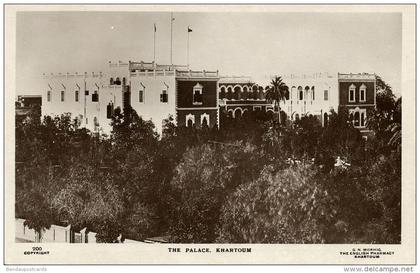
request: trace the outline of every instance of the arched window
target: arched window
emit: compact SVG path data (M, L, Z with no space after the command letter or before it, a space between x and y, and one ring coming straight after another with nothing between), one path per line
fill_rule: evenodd
M289 90L286 90L285 93L285 100L289 100L290 99L290 95Z
M356 127L360 126L360 116L359 112L356 111L354 114L354 126Z
M243 89L242 99L246 99L245 100L249 98L249 93L248 95L249 90L248 86L244 86Z
M79 100L79 92L77 89L75 92L75 101L78 102Z
M223 85L220 89L221 90L220 93L219 98L222 99L226 98L226 89Z
M299 86L298 89L298 100L303 100L303 96L304 98L303 94L303 90L301 86Z
M186 115L186 126L189 127L193 127L195 122L195 117L194 115L190 113L191 114Z
M264 100L265 98L265 94L266 94L262 88L261 88L259 92L259 97L257 97L261 100Z
M200 118L201 118L201 126L204 127L208 127L209 125L209 114L203 113L205 114L202 114Z
M355 102L355 86L353 83L351 86L350 84L349 91L349 102Z
M208 118L204 117L202 123L202 127L208 127L208 124L207 119Z
M112 76L110 79L110 85L113 85L114 84L114 80Z
M259 96L259 90L258 92L259 87L256 85L255 84L252 88L252 95L251 99L255 99L254 100L258 98Z
M61 102L64 102L65 98L65 91L63 91L65 90L61 91Z
M47 101L50 102L51 100L51 91L47 91Z
M193 127L193 123L194 124L192 120L190 118L187 122L187 127Z
M295 120L298 121L300 120L300 118L299 114L295 114Z
M228 110L228 116L229 118L233 118L233 109L229 109L231 110Z
M231 100L233 96L232 88L233 87L229 86L227 88L227 94L226 98L229 100Z
M310 90L309 86L306 86L305 89L304 99L307 100L309 100L310 96L309 91Z
M116 81L115 79L114 84L119 85L121 85L121 81L119 77L116 77Z
M291 88L291 94L290 95L292 100L294 100L294 98L297 98L296 92L296 88L297 87L293 86Z
M363 83L360 87L359 92L359 98L360 102L365 102L366 100L366 87Z
M249 87L247 94L247 99L252 99L252 94L253 90L252 87Z
M242 114L242 110L239 108L235 110L233 116L235 119L240 118L241 118Z
M235 86L234 89L234 99L236 100L240 100L241 98L241 87L239 86Z
M315 100L315 88L313 85L311 89L312 96L312 100Z

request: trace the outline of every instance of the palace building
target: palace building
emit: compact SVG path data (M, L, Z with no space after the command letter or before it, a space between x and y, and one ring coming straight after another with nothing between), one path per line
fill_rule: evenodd
M311 115L318 117L324 127L328 119L329 113L333 110L337 112L339 107L343 107L347 108L353 121L354 126L359 129L363 133L367 132L366 125L367 112L376 106L375 94L376 86L375 84L376 78L374 74L363 73L359 74L340 74L333 75L326 73L316 73L311 75L286 75L283 79L284 83L289 87L289 91L284 100L280 102L280 109L282 118L286 119L295 120L301 117ZM250 111L256 110L277 113L274 103L270 103L265 99L269 86L262 87L257 84L249 77L221 77L219 83L219 105L222 110L227 112L231 117L236 118L245 115Z
M210 127L219 126L219 111L217 93L218 79L219 81L218 71L189 71L186 66L168 65L159 65L155 63L135 62L121 62L115 63L109 62L109 71L105 73L94 73L56 74L44 75L45 87L45 93L43 99L42 115L57 115L68 113L80 119L81 125L93 131L109 134L111 130L110 123L114 110L118 107L123 108L130 106L136 111L138 115L147 120L151 119L155 125L157 132L161 134L163 121L170 116L174 117L176 123L180 126L206 126Z
M279 111L273 102L266 101L266 94L271 86L260 86L249 77L220 77L218 71L190 71L187 66L173 65L162 65L151 62L119 62L115 63L109 62L109 71L94 73L54 74L44 75L45 89L42 99L42 115L57 115L68 113L80 120L82 126L94 132L110 134L111 129L110 122L116 107L123 109L130 106L145 120L152 120L158 133L162 132L163 121L171 115L178 126L211 127L219 127L220 112L224 112L233 118L239 118L253 111L258 110L275 113ZM366 121L369 110L376 106L375 91L375 74L340 74L317 73L310 75L287 75L282 78L289 89L285 99L280 102L281 119L295 120L308 115L316 116L324 126L331 110L337 111L339 107L347 108L352 118L354 126L363 132L367 132Z

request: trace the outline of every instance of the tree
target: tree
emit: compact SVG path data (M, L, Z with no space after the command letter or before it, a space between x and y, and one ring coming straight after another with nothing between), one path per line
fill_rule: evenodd
M159 217L157 213L155 208L145 205L142 203L136 203L128 214L129 215L124 223L123 233L124 237L129 239L141 241L146 239L146 238L158 235L161 229L159 226ZM165 212L167 213L167 209Z
M288 96L289 90L288 86L284 83L282 77L278 76L275 76L271 81L269 90L267 91L266 95L266 99L270 102L274 101L276 106L277 103L278 118L279 124L281 120L280 111L280 101L285 101L285 100Z
M97 169L81 163L70 166L68 174L61 178L65 181L60 182L65 186L52 198L52 206L57 215L57 220L61 223L66 225L71 224L74 229L77 230L87 227L89 231L93 231L97 233L97 241L110 243L115 242L122 230L122 222L123 206L121 194L113 183L110 176L101 172Z
M112 178L123 194L125 206L127 210L139 201L144 202L151 202L155 197L153 191L156 171L153 166L158 147L158 136L154 129L154 124L150 121L146 121L139 117L133 109L126 107L125 112L121 112L117 109L114 117L111 123L113 129L110 138L111 145L110 148L110 155L107 164L112 167Z
M388 156L381 155L375 163L371 166L367 175L367 194L380 209L380 217L368 224L365 229L369 231L365 235L370 242L377 243L391 243L396 244L401 243L401 156L400 149L397 149Z
M324 243L323 224L331 222L335 215L334 211L331 207L332 197L325 192L319 184L315 183L316 168L312 164L303 163L292 166L283 170L277 171L271 166L266 167L259 178L251 183L241 185L230 197L223 206L217 240L220 243Z
M33 166L23 166L16 169L16 183L15 216L16 217L25 219L24 225L36 231L41 235L43 230L49 229L55 218L54 212L51 208L50 200L53 196L55 187L53 181L53 168L43 164L38 167Z
M352 121L350 119L347 109L343 108L339 108L338 113L331 111L328 120L328 124L323 129L318 148L317 149L317 154L316 158L323 161L326 160L330 162L331 157L335 159L338 155L353 164L358 162L361 164L365 158L364 143L362 136L359 130L353 127Z
M385 154L390 152L390 147L386 146L390 143L391 138L398 143L398 136L401 131L401 97L397 99L393 93L391 87L387 84L377 75L376 84L377 88L376 97L376 108L368 114L367 125L369 129L373 130L374 134L374 139L371 141L372 149L379 153Z
M227 195L236 189L239 185L250 181L257 176L261 167L263 161L261 155L256 147L252 145L237 143L225 144L202 145L188 149L183 158L176 168L176 172L171 183L173 190L173 206L171 226L170 232L174 242L191 243L210 243L215 241L216 235L216 228L218 221L221 207Z
M52 118L47 116L41 121L38 113L34 110L27 119L16 123L16 216L26 219L25 224L34 229L41 234L43 229L48 229L56 220L56 215L51 205L51 201L63 185L59 181L61 176L66 175L66 166L71 162L76 160L75 154L81 157L89 153L89 149L90 137L87 131L79 129L76 121L71 119L70 115L66 114Z

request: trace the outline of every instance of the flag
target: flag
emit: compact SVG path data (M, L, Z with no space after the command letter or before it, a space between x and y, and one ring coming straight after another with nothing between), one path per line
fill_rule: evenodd
M192 32L192 30L189 26L188 28L188 32Z
M157 28L156 29L156 24L154 24L154 32L156 32Z

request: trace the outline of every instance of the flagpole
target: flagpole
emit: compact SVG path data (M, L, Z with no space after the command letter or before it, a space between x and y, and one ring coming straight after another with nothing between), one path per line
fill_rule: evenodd
M156 24L154 24L154 46L153 44L154 51L154 55L153 60L155 65L156 63Z
M188 25L187 32L187 66L189 70L189 35L190 33L189 29L190 29Z
M170 61L171 65L173 64L172 59L172 51L173 47L172 43L173 39L173 14L171 11L171 34L170 49Z

